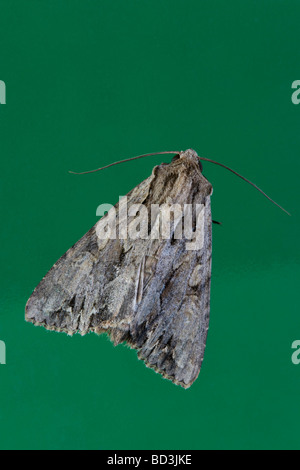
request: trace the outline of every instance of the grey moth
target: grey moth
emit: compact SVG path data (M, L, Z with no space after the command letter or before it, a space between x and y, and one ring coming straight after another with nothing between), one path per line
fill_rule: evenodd
M115 206L88 232L57 261L36 288L27 302L25 318L28 322L71 335L78 332L83 335L90 332L108 333L115 346L124 342L138 351L138 356L146 365L174 383L186 388L190 387L199 374L205 351L210 311L211 258L212 248L212 223L210 198L212 194L212 186L202 173L202 167L197 153L193 149L177 153L170 163L155 166L151 175L126 195L127 213L121 206L122 200ZM147 218L140 216L147 213Z

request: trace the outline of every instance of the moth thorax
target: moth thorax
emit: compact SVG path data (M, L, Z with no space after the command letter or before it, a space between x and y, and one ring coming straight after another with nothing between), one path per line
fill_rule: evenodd
M190 162L195 164L199 166L200 168L201 173L202 171L202 165L201 163L198 155L197 152L192 149L189 149L180 153L180 158L185 160L186 162Z

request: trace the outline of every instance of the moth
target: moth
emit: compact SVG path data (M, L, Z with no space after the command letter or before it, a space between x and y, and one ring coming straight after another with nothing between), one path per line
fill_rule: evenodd
M28 322L71 335L78 332L84 335L90 332L108 333L115 346L124 342L138 351L138 356L146 365L174 383L185 388L190 387L199 374L204 355L209 324L212 244L212 227L211 206L212 184L203 176L201 160L207 160L222 166L241 176L224 165L198 155L194 150L189 149L182 152L160 152L176 154L171 162L155 166L151 175L127 194L128 216L121 215L121 201L105 215L73 246L58 260L38 285L27 302L25 317ZM125 221L128 227L137 220L130 212L132 207L143 207L149 212L154 206L156 210L146 222L148 230L146 236L125 237L120 227ZM161 230L163 213L169 206L195 208L189 212L191 225L189 240L182 231L186 211L178 216L169 217L169 236L163 237ZM99 237L100 233L107 233L107 225L113 213L115 220L116 237ZM180 236L174 236L181 227ZM262 191L243 176L246 181ZM191 248L193 238L195 243Z

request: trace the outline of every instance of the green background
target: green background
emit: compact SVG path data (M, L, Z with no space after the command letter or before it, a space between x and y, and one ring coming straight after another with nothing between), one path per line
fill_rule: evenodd
M292 342L300 338L299 294L299 190L300 106L293 105L291 83L300 78L300 5L298 0L248 1L180 0L80 0L0 0L0 77L7 85L7 105L0 105L1 260L0 337L7 345L7 365L0 365L0 448L5 449L182 449L300 448L299 432L300 414L300 366L291 364ZM224 225L213 227L213 260L210 328L202 371L192 388L183 390L146 368L133 351L123 346L114 347L106 336L67 337L24 322L24 306L32 291L54 262L97 221L96 210L101 203L113 203L149 175L154 165L170 159L159 156L124 164L93 175L74 176L68 170L83 171L143 153L195 148L200 155L225 163L255 182L293 214L291 218L270 203L254 189L220 167L204 164L204 173L214 186L212 202L213 217Z

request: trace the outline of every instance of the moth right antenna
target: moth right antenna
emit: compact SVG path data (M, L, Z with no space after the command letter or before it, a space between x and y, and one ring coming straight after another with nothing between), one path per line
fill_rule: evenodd
M251 185L267 198L270 201L290 216L291 216L291 214L267 195L266 193L255 184L243 176L238 173L234 170L223 164L213 160L203 157L199 157L200 160L202 160L210 162L220 166L228 170L236 175Z

